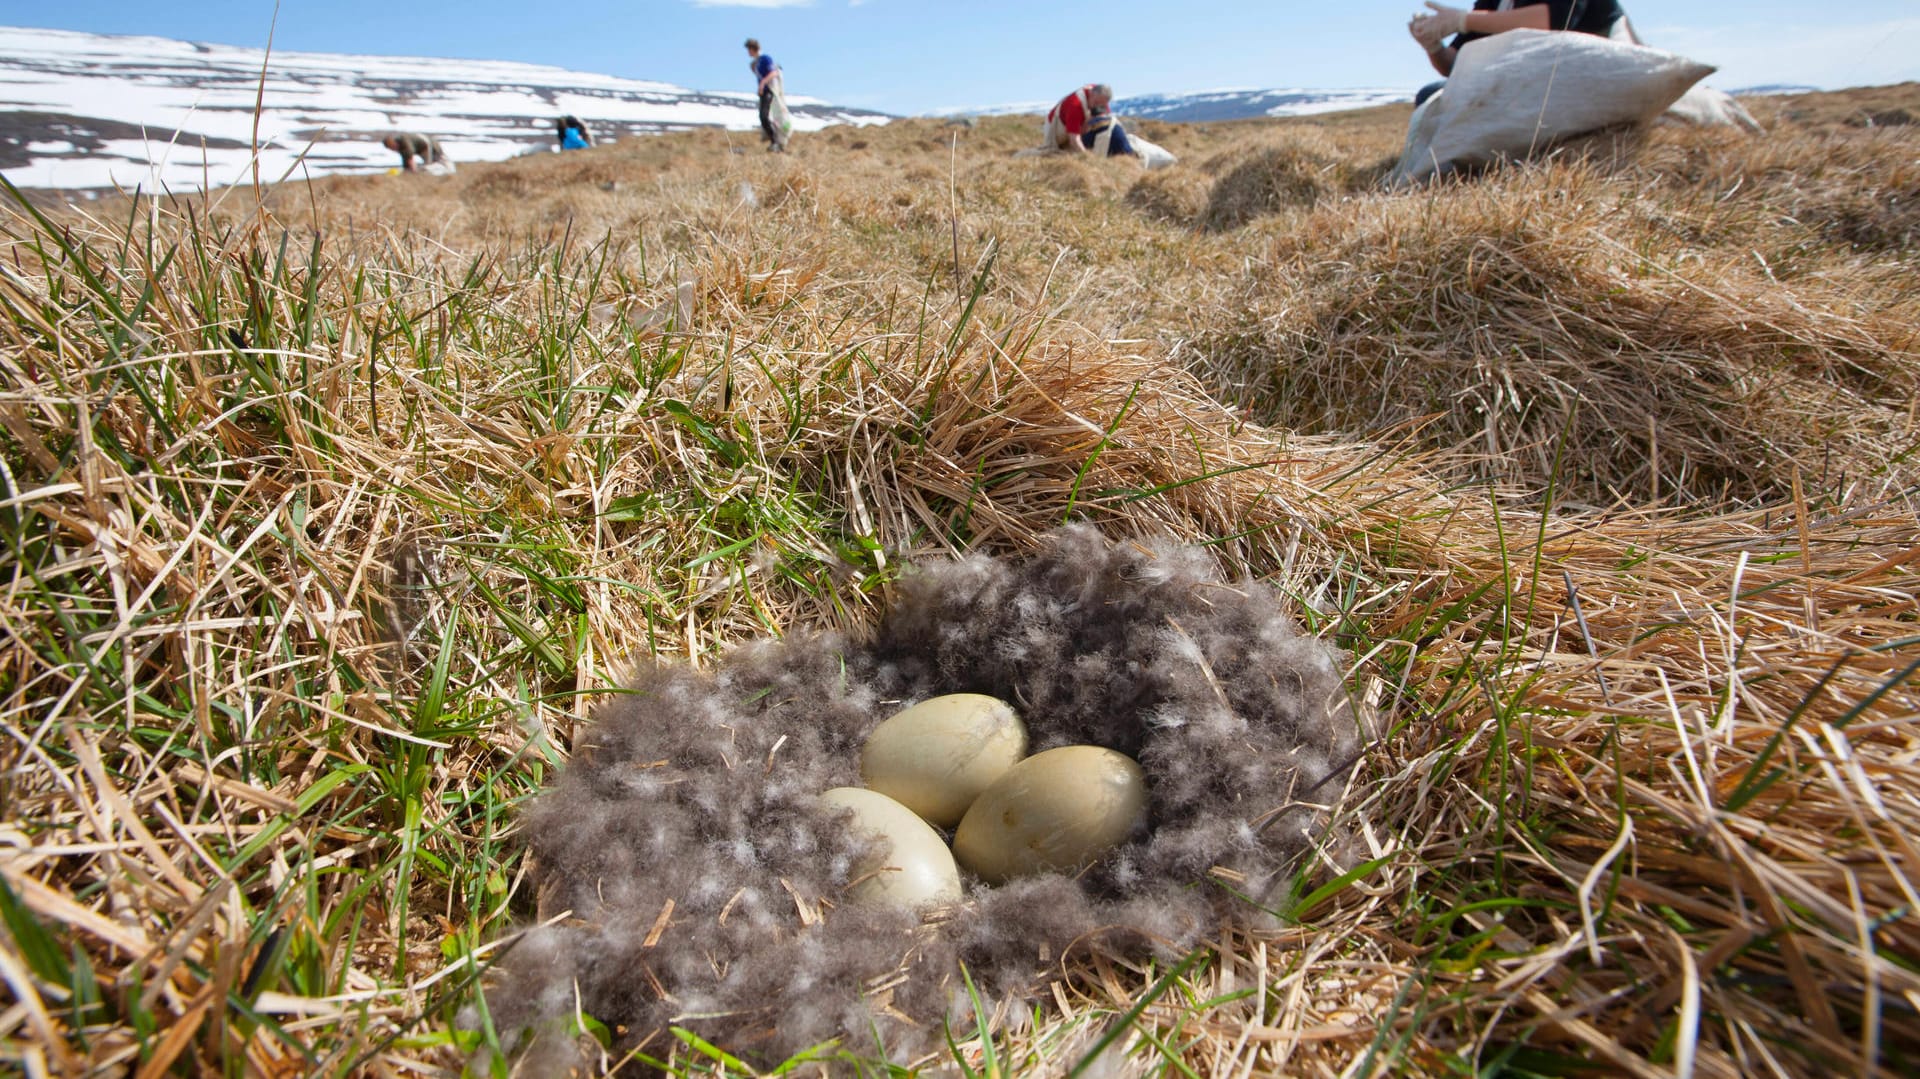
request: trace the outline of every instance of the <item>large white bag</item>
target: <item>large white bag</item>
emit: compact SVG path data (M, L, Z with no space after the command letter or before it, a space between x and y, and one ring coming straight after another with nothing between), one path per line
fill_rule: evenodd
M1461 49L1446 86L1416 113L1401 160L1390 180L1403 186L1452 169L1527 155L1546 149L1559 139L1619 124L1648 122L1661 114L1715 68L1657 49L1575 32L1514 30L1472 42Z

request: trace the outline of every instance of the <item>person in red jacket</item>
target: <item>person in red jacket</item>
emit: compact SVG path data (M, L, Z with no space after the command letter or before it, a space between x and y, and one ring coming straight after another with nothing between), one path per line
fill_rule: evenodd
M1086 85L1067 95L1048 114L1043 128L1045 143L1056 149L1087 153L1088 147L1083 144L1082 135L1086 132L1089 119L1098 114L1110 111L1113 93L1110 86L1096 83Z

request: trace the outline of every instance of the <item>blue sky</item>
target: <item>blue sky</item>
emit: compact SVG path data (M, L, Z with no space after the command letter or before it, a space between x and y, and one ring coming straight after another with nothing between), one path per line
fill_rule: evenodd
M1429 78L1423 56L1403 29L1418 0L1206 1L1187 3L964 0L590 0L537 4L517 0L283 0L274 45L282 49L521 60L710 89L747 89L742 39L755 34L786 69L791 92L900 113L1049 99L1087 80L1111 81L1121 95L1234 87L1413 87ZM1713 83L1730 89L1768 82L1832 87L1920 79L1920 4L1913 0L1857 0L1840 6L1761 0L1670 0L1627 4L1636 25L1650 42L1722 66ZM68 0L0 0L0 24L167 36L236 45L264 45L275 8L271 0Z

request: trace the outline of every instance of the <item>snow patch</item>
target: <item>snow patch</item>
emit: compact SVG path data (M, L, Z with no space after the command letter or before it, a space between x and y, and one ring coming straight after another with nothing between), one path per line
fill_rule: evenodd
M505 160L552 141L551 121L562 114L578 115L606 139L694 127L757 130L756 102L750 93L696 91L673 85L515 62L275 52L269 63L262 50L146 37L0 27L0 112L45 112L63 117L68 123L28 134L22 145L32 161L0 171L20 187L99 188L136 183L182 190L251 180L257 144L261 177L385 170L399 162L378 140L393 129L434 135L456 161ZM887 116L793 95L796 129L809 132L837 123L885 123ZM96 121L105 129L144 128L148 139L109 138L98 148L77 149L71 139L91 137L75 122ZM253 106L264 90L264 108L256 121Z

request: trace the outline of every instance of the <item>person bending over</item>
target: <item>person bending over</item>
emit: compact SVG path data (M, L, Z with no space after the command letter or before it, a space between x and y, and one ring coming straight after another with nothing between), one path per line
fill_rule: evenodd
M1415 16L1409 23L1409 33L1425 48L1430 62L1438 74L1450 77L1461 47L1476 40L1517 29L1574 31L1608 37L1624 14L1618 0L1476 0L1471 11L1426 0L1430 13ZM1423 88L1416 97L1416 105L1422 103L1444 84L1436 83Z
M418 133L393 133L383 140L383 146L400 154L402 169L407 172L417 171L414 164L416 158L424 165L446 163L446 157L437 141L433 137Z
M1087 119L1085 128L1077 141L1084 151L1098 151L1101 139L1105 134L1107 143L1106 156L1139 156L1137 150L1132 146L1124 128L1110 111L1100 110Z
M556 121L556 136L561 150L570 150L590 148L594 145L592 137L582 121L572 115L566 115Z
M1083 141L1089 119L1096 115L1110 110L1113 94L1110 85L1097 83L1084 86L1067 95L1049 111L1043 128L1045 142L1057 149L1087 152L1092 144Z

